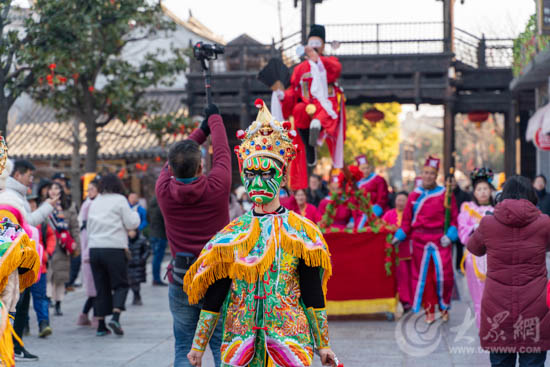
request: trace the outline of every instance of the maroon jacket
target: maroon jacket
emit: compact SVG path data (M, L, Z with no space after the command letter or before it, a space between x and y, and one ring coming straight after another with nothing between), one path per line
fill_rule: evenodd
M515 347L517 352L526 352L525 347L541 348L541 351L550 350L550 313L546 301L547 272L545 255L550 246L550 218L542 213L528 200L505 200L495 207L494 215L485 216L469 241L467 247L472 254L479 256L487 254L487 277L481 305L481 319L480 338L481 346L485 349L504 347Z
M187 184L179 182L173 177L167 162L163 168L156 184L156 196L164 218L167 238L169 242L172 256L180 252L188 252L197 256L201 251L206 243L219 231L229 223L229 198L231 182L231 164L230 151L224 125L220 115L212 115L207 122L211 131L213 154L213 166L208 175L201 175L197 180ZM202 129L196 129L188 138L201 144L207 139Z

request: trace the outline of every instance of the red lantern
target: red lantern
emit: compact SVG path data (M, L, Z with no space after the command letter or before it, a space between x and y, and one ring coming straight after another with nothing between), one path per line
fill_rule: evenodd
M472 122L477 123L479 124L484 122L488 119L489 115L489 112L485 111L472 111L468 113L468 119Z
M385 116L383 112L375 108L371 108L364 112L363 117L365 119L374 124L375 124L382 120Z
M123 168L118 172L117 176L121 179L123 179L126 174L126 170L127 169Z

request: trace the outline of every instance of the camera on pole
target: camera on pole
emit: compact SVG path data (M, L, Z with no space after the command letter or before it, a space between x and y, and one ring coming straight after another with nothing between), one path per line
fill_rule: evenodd
M217 59L219 55L224 53L224 47L220 45L214 44L208 44L201 42L197 42L193 48L193 53L195 58L200 61L203 69L203 74L205 78L205 86L207 102L208 107L212 102L211 92L210 77L210 72L207 61L213 60Z

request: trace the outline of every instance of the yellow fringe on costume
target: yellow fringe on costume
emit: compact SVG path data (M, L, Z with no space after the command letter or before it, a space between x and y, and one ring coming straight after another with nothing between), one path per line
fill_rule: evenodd
M14 354L14 350L13 337L19 342L21 346L25 346L20 338L15 332L13 328L9 319L8 313L5 307L3 305L0 309L1 314L0 337L0 366L5 367L11 367L15 366Z
M19 275L19 286L21 292L33 284L37 278L40 266L40 262L39 255L34 246L34 241L30 240L27 234L23 234L18 237L6 251L0 260L0 293L4 290L7 284L9 275L18 268L30 269L26 272Z
M199 302L204 296L209 286L218 280L226 277L243 280L249 283L255 283L271 266L275 258L277 248L281 248L286 252L304 260L307 266L314 267L321 267L325 270L323 276L323 290L326 295L328 280L332 273L332 269L328 247L321 233L312 222L290 211L288 218L289 225L298 231L304 231L314 244L319 237L323 244L323 248L309 249L304 241L298 237L288 233L285 229L280 218L274 220L274 226L270 237L267 242L265 250L260 259L253 263L247 263L235 258L235 250L238 250L239 257L245 257L254 247L259 239L261 232L257 218L253 218L252 229L244 238L228 244L216 244L212 250L199 257L195 263L189 269L184 279L184 289L188 296L191 304ZM196 275L201 265L207 268L200 274Z
M239 256L246 256L252 249L257 242L261 234L261 230L257 218L253 218L251 223L252 227L251 231L243 238L236 241L236 242L225 244L217 244L212 251L216 253L215 262L230 262L234 261L234 257L235 249L239 250ZM211 257L204 259L206 266L210 264L209 260Z

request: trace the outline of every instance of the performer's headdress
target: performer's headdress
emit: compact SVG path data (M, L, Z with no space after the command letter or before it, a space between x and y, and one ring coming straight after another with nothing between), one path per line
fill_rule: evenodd
M359 166L363 164L369 164L369 160L368 160L366 155L360 155L356 157L355 158L358 166Z
M321 38L323 42L326 42L326 34L325 27L322 25L314 24L312 25L311 26L310 31L308 35L308 39L311 37L315 36Z
M246 131L239 130L236 137L242 141L240 145L235 147L235 152L239 161L239 166L242 167L242 163L249 158L259 156L274 158L287 167L296 155L296 148L292 141L296 136L296 131L291 129L291 122L280 122L275 120L262 99L256 99L255 104L259 111L256 120L250 125Z
M492 170L488 168L483 167L481 168L475 168L470 174L470 178L472 182L472 186L475 187L476 184L480 182L486 182L492 187L493 187L492 182L494 175L493 171Z
M440 165L440 159L436 157L434 157L430 155L427 159L424 165L424 167L429 167L433 168L437 171L439 171Z

